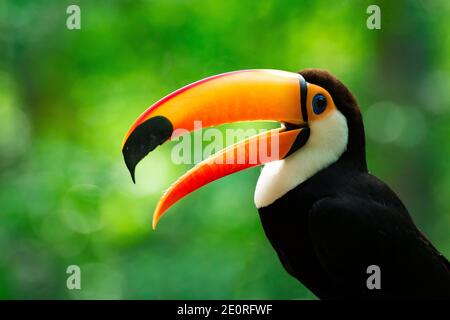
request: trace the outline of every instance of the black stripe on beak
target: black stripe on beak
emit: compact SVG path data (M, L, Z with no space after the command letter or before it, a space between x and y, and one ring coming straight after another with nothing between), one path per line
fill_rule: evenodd
M306 103L307 97L307 84L303 76L301 75L299 75L300 88L301 110L303 120L306 124L308 121L308 116Z

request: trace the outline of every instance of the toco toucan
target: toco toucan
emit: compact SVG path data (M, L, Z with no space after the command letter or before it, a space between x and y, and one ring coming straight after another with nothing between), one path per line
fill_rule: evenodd
M278 121L282 127L251 137L222 150L196 165L173 184L163 195L153 216L153 229L166 210L183 197L206 184L237 171L265 164L256 185L254 201L259 213L264 231L285 269L321 299L356 298L366 299L389 298L450 298L450 263L417 228L401 200L386 184L368 172L366 160L364 126L357 102L346 86L327 71L308 69L297 73L273 70L245 70L216 75L188 85L168 95L151 106L139 117L126 134L122 147L124 159L133 179L137 163L159 145L176 136L179 128L194 131L194 120L201 120L204 127L240 121ZM257 152L270 145L269 141L277 141L276 156L252 158L249 151L256 145ZM236 154L240 150L246 151L241 161L217 161Z

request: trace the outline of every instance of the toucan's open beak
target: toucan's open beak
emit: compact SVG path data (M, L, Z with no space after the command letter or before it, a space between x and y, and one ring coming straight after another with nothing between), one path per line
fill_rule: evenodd
M301 74L272 70L244 70L222 74L204 79L184 87L163 98L147 109L130 128L123 141L122 150L125 162L134 181L135 168L139 161L159 145L178 134L176 129L194 130L194 121L202 121L203 128L228 123L243 121L277 121L286 125L284 127L251 137L221 151L196 165L172 185L161 198L153 217L153 228L155 228L160 217L170 206L188 194L208 183L235 172L276 160L282 159L304 144L308 138L309 132L306 123L305 106L300 102L306 100L306 84Z

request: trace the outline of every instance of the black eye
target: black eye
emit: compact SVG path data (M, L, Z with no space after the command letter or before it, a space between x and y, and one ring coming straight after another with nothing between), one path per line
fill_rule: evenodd
M312 103L314 113L318 115L325 111L325 110L327 106L327 101L325 96L321 94L318 94L314 96Z

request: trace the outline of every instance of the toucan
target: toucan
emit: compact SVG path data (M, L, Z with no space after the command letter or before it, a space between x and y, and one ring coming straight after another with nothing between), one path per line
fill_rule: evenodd
M416 226L402 201L384 182L369 173L366 161L364 125L358 103L347 87L327 70L307 69L297 73L275 70L258 69L229 72L206 78L183 87L159 100L142 113L127 132L123 141L122 151L125 162L134 182L136 164L159 145L180 135L180 132L194 131L194 121L201 120L204 127L243 121L275 121L281 124L279 128L247 138L218 152L197 164L168 188L160 199L153 216L153 229L169 207L193 191L224 176L252 167L264 165L256 185L254 199L265 234L287 272L298 280L320 299L391 299L414 298L450 299L450 263L433 245ZM257 152L272 145L269 141L277 141L276 152L267 157L251 157L249 152L255 145ZM226 157L236 155L239 150L246 151L241 161L222 161Z

